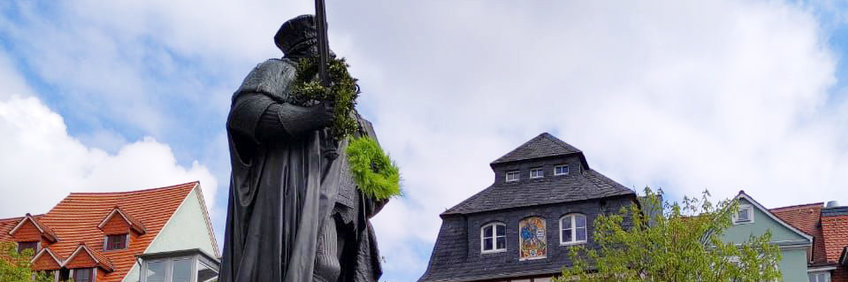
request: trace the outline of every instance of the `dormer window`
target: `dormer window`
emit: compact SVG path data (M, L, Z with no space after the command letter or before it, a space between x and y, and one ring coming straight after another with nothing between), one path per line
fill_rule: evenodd
M519 171L510 171L506 173L506 177L505 181L508 182L518 181L519 179Z
M543 178L544 176L544 172L542 168L535 168L530 170L530 178L532 179Z
M489 223L491 224L484 225L481 229L481 252L486 253L499 252L506 251L505 224L499 223Z
M554 174L555 176L568 175L569 171L569 166L567 165L558 165L554 167Z
M754 223L753 212L753 206L745 204L740 204L737 212L733 214L732 221L734 225L739 224Z
M73 269L73 278L75 282L89 282L94 281L93 275L94 269L92 268L80 268L78 269Z
M105 251L116 250L126 249L128 244L127 243L129 234L122 234L118 235L107 235L105 238L104 249Z
M33 241L29 242L19 242L17 243L18 247L17 249L18 253L23 253L26 249L32 250L33 254L37 253L39 251L38 249L39 241Z

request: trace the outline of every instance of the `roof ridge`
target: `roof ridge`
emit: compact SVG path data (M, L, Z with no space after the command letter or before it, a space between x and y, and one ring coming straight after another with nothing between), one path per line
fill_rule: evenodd
M545 138L546 138L554 143L554 144L559 146L563 148L564 149L571 149L566 146L565 142L558 138L557 138L549 133L547 132L543 132L543 133L539 135ZM579 151L580 150L575 147L573 148L576 149Z
M200 182L196 180L194 181L179 184L160 187L143 189L139 190L126 191L114 192L72 192L68 195L115 195L115 196L119 195L123 195L147 192L158 190L174 189L180 186L184 186L190 184L197 184Z
M14 220L18 220L22 219L27 216L16 216L18 217L0 218L0 221ZM30 216L35 218L44 216L44 213L41 214L31 215Z
M577 154L582 154L581 150L554 136L547 132L543 132L518 146L508 152L490 163L490 165L494 165L519 161L542 158L559 156ZM588 166L585 162L584 165Z
M780 207L769 209L771 211L780 211L793 209L810 206L816 206L820 207L825 203L821 202L817 202L819 203L812 203L795 205Z

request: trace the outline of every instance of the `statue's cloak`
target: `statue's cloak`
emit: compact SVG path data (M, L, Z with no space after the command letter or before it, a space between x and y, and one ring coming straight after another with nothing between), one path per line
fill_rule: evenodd
M330 137L325 130L317 130L303 135L262 143L256 135L256 129L262 115L269 106L275 103L286 103L290 86L296 75L295 61L285 59L272 59L258 65L248 76L234 95L227 128L232 169L223 255L220 281L280 281L295 282L315 280L313 271L322 267L316 264L316 257L321 258L319 242L325 221L348 218L349 224L339 222L352 231L342 237L355 238L355 242L345 244L345 248L353 248L351 260L342 260L343 275L342 281L375 281L380 275L379 257L372 229L367 220L382 207L363 197L354 187L347 169L345 150L348 141L342 141L338 146L339 157L331 160L322 156L322 147ZM374 136L370 123L360 118L361 135Z

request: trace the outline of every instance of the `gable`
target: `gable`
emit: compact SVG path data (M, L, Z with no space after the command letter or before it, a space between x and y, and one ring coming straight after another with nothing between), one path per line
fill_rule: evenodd
M38 228L32 221L27 218L24 218L22 224L15 229L11 233L14 241L19 242L40 241L42 236L42 232Z
M97 266L97 263L91 255L86 251L81 247L74 256L65 262L64 266L69 269L78 268L88 268Z
M725 231L724 236L725 241L736 243L744 243L751 235L756 236L760 236L770 231L772 236L771 241L775 244L783 246L798 245L809 245L813 242L810 235L804 233L788 224L771 213L745 194L741 194L738 198L740 207L744 205L751 206L753 213L753 222L751 223L732 225Z
M193 189L186 198L163 228L159 234L153 241L144 253L154 253L197 248L213 256L217 255L217 251L214 248L211 235L207 227L207 222L199 198L203 196L198 194L198 189Z
M112 235L125 234L129 233L130 229L129 223L125 220L119 214L115 214L109 218L102 226L101 229L105 235Z
M193 189L184 200L156 237L144 252L146 254L191 249L199 249L213 257L217 257L218 253L216 243L209 227L209 221L205 214L205 207L202 200L202 196L199 189ZM139 274L139 265L135 263L125 277L124 281L135 281Z
M56 270L61 268L61 264L60 264L49 250L49 249L45 248L33 259L32 264L32 269L37 271L46 270Z

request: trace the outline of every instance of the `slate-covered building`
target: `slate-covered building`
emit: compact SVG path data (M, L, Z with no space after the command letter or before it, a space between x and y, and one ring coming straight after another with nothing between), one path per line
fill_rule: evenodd
M418 281L524 281L529 282L550 281L552 276L559 274L563 266L570 265L569 251L572 246L579 245L595 246L592 239L592 223L598 214L616 212L619 208L637 202L635 192L591 169L581 151L547 133L543 133L489 164L496 175L492 185L441 214L443 222L426 271Z

